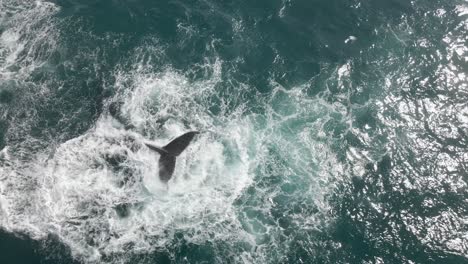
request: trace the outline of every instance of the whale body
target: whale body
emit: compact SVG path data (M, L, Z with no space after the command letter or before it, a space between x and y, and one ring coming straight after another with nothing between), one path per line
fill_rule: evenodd
M152 150L158 152L160 156L158 164L159 166L159 177L162 182L167 183L171 178L175 168L176 161L176 157L180 155L187 147L195 136L200 133L197 131L190 131L176 138L163 147L159 147L148 143L145 143L146 146Z

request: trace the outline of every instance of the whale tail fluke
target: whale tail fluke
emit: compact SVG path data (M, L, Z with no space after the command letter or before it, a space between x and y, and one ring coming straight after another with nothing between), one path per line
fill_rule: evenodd
M170 180L175 169L176 157L180 155L187 147L190 143L196 134L200 133L196 131L192 131L184 134L176 138L169 143L165 146L161 148L148 143L144 144L150 148L150 149L157 152L161 155L158 162L159 168L159 174L160 180L166 183Z
M167 183L171 178L175 168L176 158L175 156L171 156L166 154L162 154L159 159L158 166L159 164L159 177L162 182Z
M169 143L165 146L162 148L166 151L172 156L177 156L181 154L187 147L196 134L200 133L196 131L192 131L184 134L176 138Z
M157 152L161 155L167 155L168 153L165 149L151 144L149 143L145 143L146 146L150 149Z

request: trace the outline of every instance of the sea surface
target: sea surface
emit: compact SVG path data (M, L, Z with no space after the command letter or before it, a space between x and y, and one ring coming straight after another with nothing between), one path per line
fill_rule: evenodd
M468 2L464 0L191 0L0 0L0 263L326 263L409 263L468 264ZM158 154L145 147L145 141L162 146L182 133L193 130L201 132L178 158L173 178L166 185L158 179Z

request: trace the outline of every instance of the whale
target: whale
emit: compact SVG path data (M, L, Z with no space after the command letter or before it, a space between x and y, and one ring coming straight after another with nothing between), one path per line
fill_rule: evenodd
M175 169L176 157L180 155L188 146L194 137L201 132L195 131L191 131L183 134L184 135L179 136L171 141L166 145L162 147L157 146L150 143L144 143L148 148L160 154L158 163L159 167L159 177L162 182L167 184L170 179L171 179Z
M150 149L160 154L160 157L158 162L159 168L159 177L162 182L167 183L171 179L175 169L176 159L188 146L194 137L201 132L195 131L189 131L174 139L166 145L162 147L157 146L151 143L143 142ZM122 115L121 108L123 106L123 102L119 101L111 102L108 109L110 115L116 120L124 126L125 130L132 130L136 129L126 117ZM116 154L112 154L111 156L105 157L112 168L120 168L120 164L124 159L125 154L120 155Z

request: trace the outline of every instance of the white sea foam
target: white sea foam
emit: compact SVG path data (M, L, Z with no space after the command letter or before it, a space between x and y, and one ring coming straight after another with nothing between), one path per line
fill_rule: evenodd
M40 238L50 232L58 234L61 239L72 248L74 254L90 261L97 260L104 254L123 252L130 242L136 250L150 250L154 246L165 247L177 230L194 230L198 232L193 241L206 240L213 236L227 238L240 235L219 230L220 226L229 221L233 228L241 229L235 216L234 201L252 181L251 161L256 159L247 152L259 147L260 142L251 145L254 129L249 118L237 113L225 118L231 120L219 126L213 126L214 118L197 106L195 100L202 100L207 88L211 90L218 77L216 70L213 78L201 83L191 83L183 76L169 70L160 74L129 73L125 78L131 78L135 87L126 87L133 91L124 96L125 102L123 110L136 125L145 124L171 113L171 118L166 120L159 129L168 132L159 138L154 138L155 143L166 144L172 137L190 129L177 120L190 113L190 120L196 120L191 128L203 132L178 159L174 176L167 189L157 178L157 154L144 147L143 142L150 140L138 133L123 130L112 117L104 115L98 120L95 127L85 134L59 145L52 157L38 154L35 164L15 164L1 169L9 176L2 183L2 211L7 211L1 225L7 229L24 231ZM127 171L115 170L106 160L106 155L126 154L124 165ZM121 204L129 205L131 211L127 217L120 217L114 208ZM119 186L118 182L124 177L129 173L130 183ZM156 113L150 107L159 105L161 110ZM132 143L127 142L127 138L132 138Z
M34 69L40 65L49 52L53 50L57 35L54 24L51 20L51 16L58 11L58 8L50 2L34 1L16 1L2 0L0 3L0 28L4 29L0 36L0 76L3 80L10 78L22 79L26 76Z

